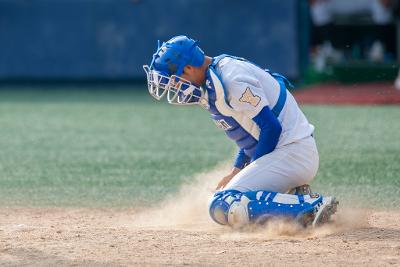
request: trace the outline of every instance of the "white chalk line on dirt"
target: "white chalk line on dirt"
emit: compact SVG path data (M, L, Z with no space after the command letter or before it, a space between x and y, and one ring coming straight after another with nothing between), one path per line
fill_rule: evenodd
M295 239L322 237L354 229L368 227L367 215L366 211L358 209L339 207L339 211L334 217L334 222L317 228L309 228L305 229L295 224L284 221L274 221L263 226L254 226L239 230L234 230L228 227L218 225L211 220L208 213L208 205L216 185L221 178L226 175L230 168L228 164L224 163L219 165L211 171L197 174L190 180L193 182L184 184L176 194L169 196L163 201L159 203L159 207L150 209L133 215L133 220L129 226L142 229L165 230L179 230L206 231L220 234L221 239L282 239L286 238Z

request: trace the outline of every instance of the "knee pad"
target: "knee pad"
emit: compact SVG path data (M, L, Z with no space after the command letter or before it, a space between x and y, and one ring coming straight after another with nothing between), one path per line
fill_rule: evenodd
M240 191L234 190L227 190L225 191L217 192L212 198L210 202L209 209L209 213L212 219L219 224L225 225L229 225L233 227L243 226L249 223L248 207L247 206L248 201L243 199L243 195Z

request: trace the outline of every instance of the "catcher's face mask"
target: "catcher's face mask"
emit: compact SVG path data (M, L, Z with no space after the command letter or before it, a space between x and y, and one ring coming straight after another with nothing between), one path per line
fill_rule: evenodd
M155 99L159 100L166 95L168 103L178 105L188 105L199 104L204 101L204 90L200 87L196 86L189 81L179 76L175 75L169 76L150 68L148 65L144 65L143 68L146 72L149 92Z

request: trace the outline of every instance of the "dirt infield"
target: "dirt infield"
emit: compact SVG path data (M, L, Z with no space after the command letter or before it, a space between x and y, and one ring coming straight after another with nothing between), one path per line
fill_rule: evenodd
M346 85L336 84L329 84L317 85L297 90L294 91L294 95L297 101L302 104L319 104L352 105L382 105L387 104L396 105L400 105L400 90L396 90L393 85L393 83L363 83L359 84Z
M129 266L189 265L202 266L246 266L250 265L287 266L362 266L383 266L397 265L400 261L400 211L362 210L341 206L334 222L321 228L304 230L288 223L274 222L261 228L247 229L240 231L217 225L211 221L208 215L208 200L215 185L215 177L219 177L226 172L227 166L219 166L214 170L191 178L192 183L183 185L179 192L168 197L162 203L156 203L153 208L112 209L46 208L0 208L0 265L5 266L37 265L42 266Z
M228 167L222 165L207 173L201 173L190 179L191 183L183 185L180 191L155 204L153 208L96 209L90 208L0 208L0 266L155 266L164 265L181 266L185 265L204 266L252 266L256 265L281 266L359 266L386 266L395 265L400 262L400 210L363 210L342 206L331 224L315 229L301 229L297 226L281 222L274 222L261 228L251 228L240 231L217 225L208 216L208 200L215 185L215 177L221 177Z
M216 266L273 265L317 266L323 264L327 266L384 266L397 265L400 261L400 212L368 210L346 218L338 218L335 224L315 230L299 231L293 226L280 224L263 229L254 229L240 232L217 226L209 222L199 222L183 225L155 225L149 221L149 226L134 224L137 211L131 210L67 209L10 209L2 208L0 212L0 266L82 266L171 265L175 266L186 265Z

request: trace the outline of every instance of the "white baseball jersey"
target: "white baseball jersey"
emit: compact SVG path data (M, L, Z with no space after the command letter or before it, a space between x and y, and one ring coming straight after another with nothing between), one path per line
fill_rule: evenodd
M267 105L271 110L275 105L278 99L280 91L280 86L277 80L264 70L249 62L228 57L224 57L217 65L217 70L226 90L226 98L233 109L238 112L243 113L249 121L253 118ZM278 119L282 127L282 132L277 147L278 148L305 138L310 136L314 130L314 126L310 124L289 91L287 95L286 101Z
M239 172L226 186L224 190L254 191L263 190L284 193L293 188L309 182L315 177L319 163L319 158L315 140L311 136L314 130L314 126L310 124L298 106L293 97L278 80L266 71L247 61L226 56L221 58L208 73L207 81L209 109L216 124L225 131L230 138L234 140L245 151L246 155L252 155L259 139L260 129L253 119L257 116L264 107L268 106L276 116L282 128L278 143L274 150L253 161ZM279 112L274 112L280 101L283 105ZM286 94L286 98L282 98L282 88Z

